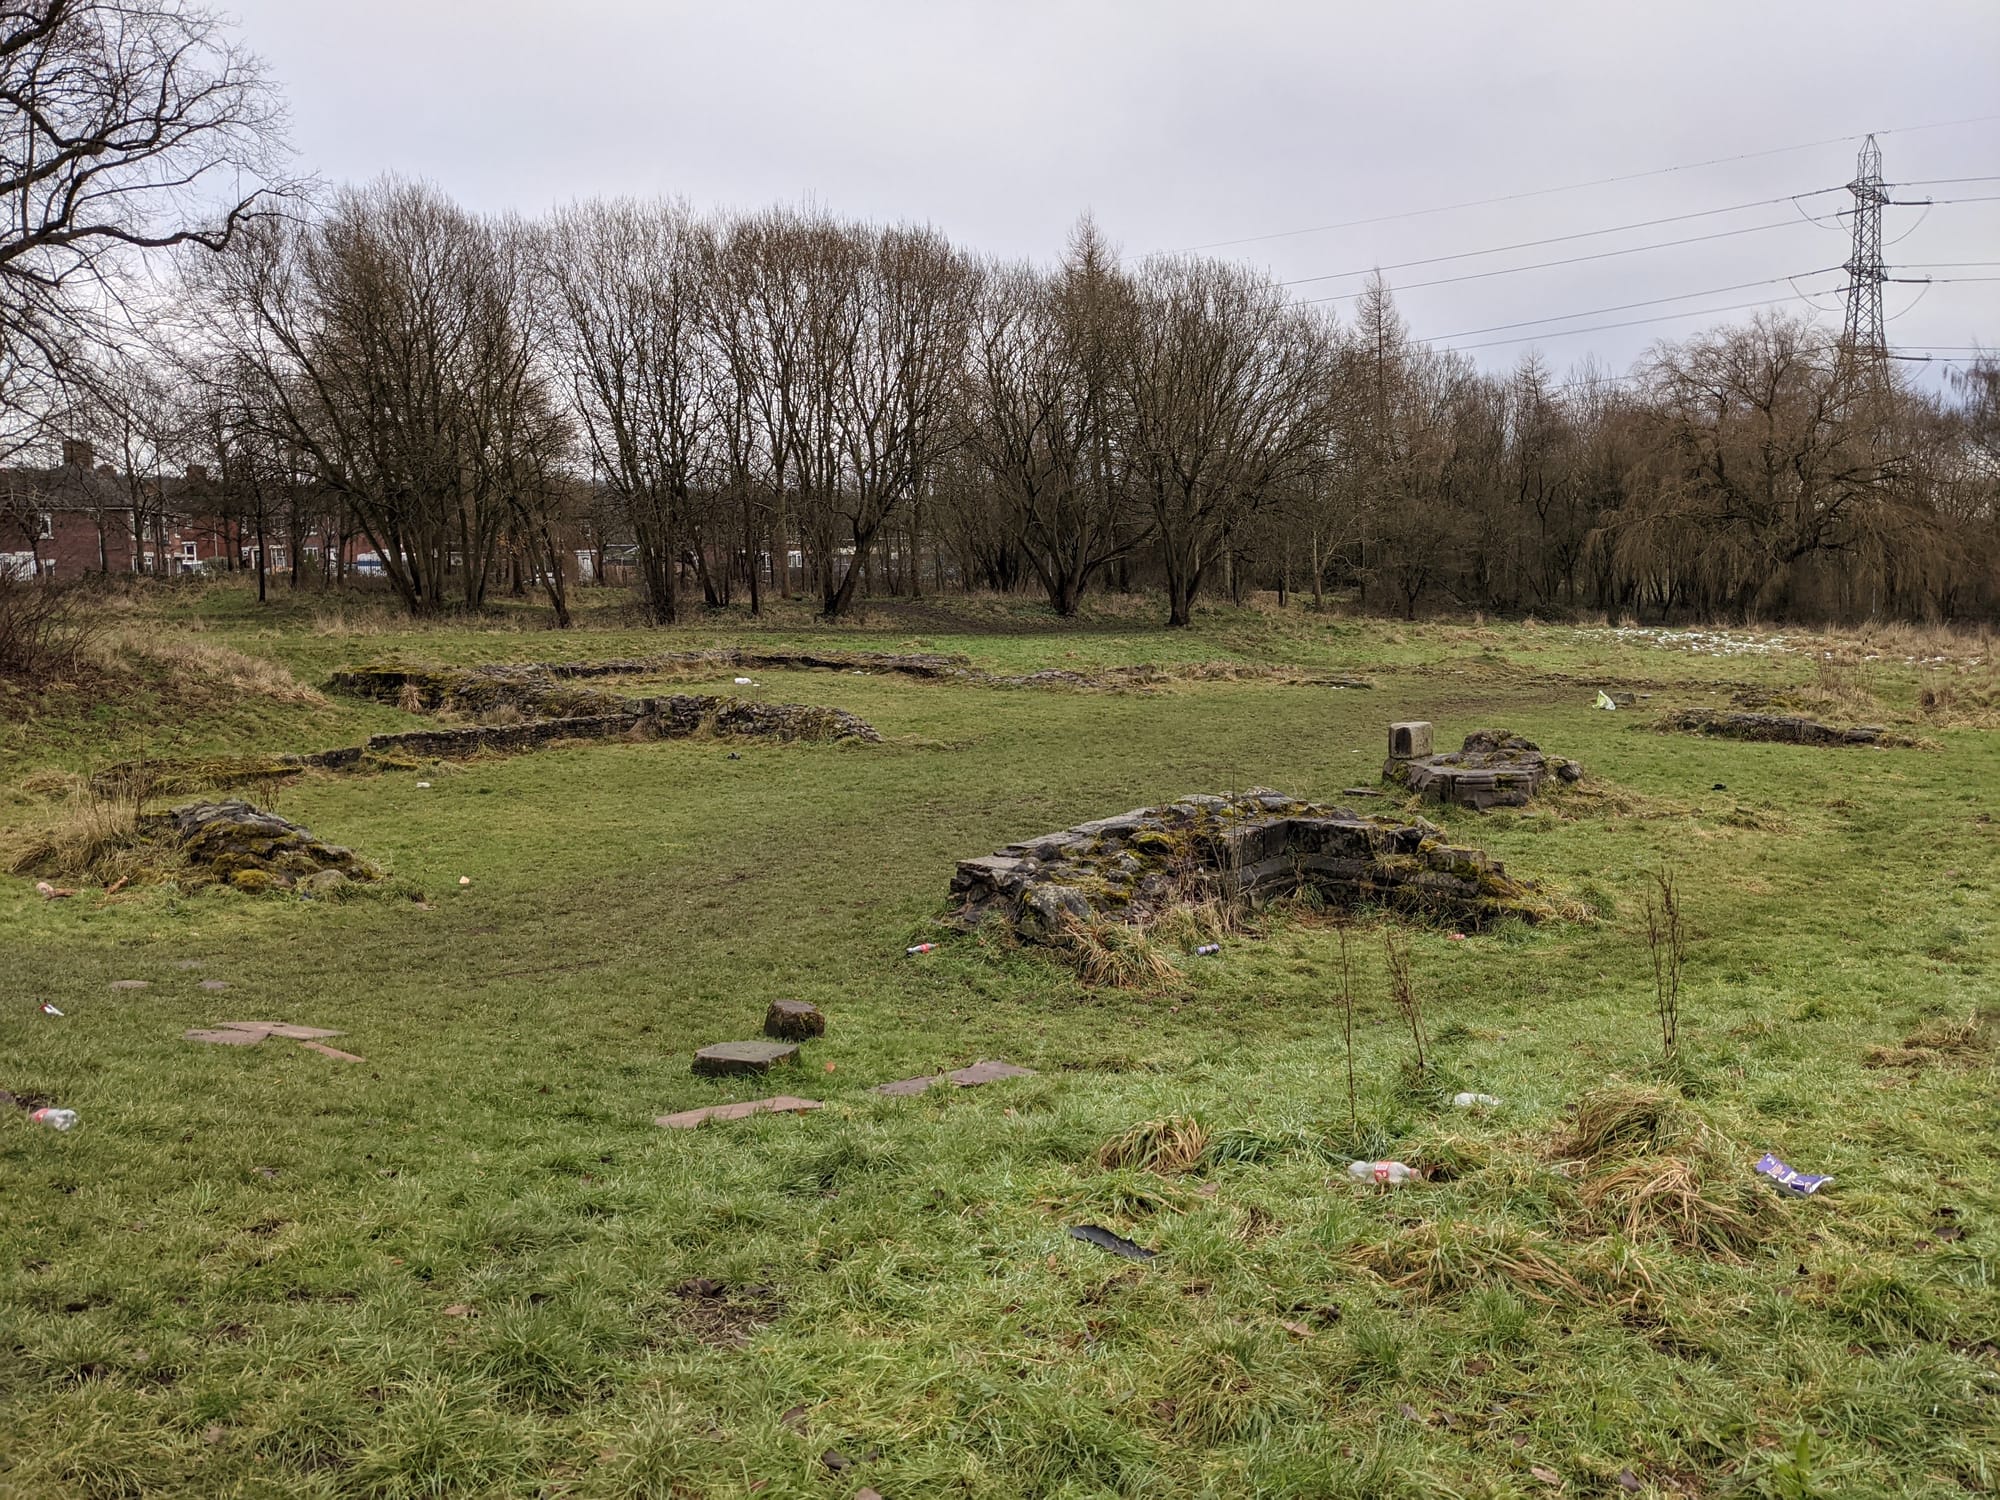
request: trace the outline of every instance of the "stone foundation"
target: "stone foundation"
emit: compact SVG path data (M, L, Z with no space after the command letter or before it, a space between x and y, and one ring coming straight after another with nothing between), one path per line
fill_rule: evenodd
M1832 746L1912 746L1915 742L1910 736L1894 733L1877 726L1835 727L1801 716L1685 708L1662 715L1655 726L1661 730L1753 741Z
M1581 768L1575 761L1545 755L1537 744L1504 730L1477 730L1466 737L1459 751L1432 754L1432 725L1421 721L1390 726L1390 752L1383 771L1384 782L1406 786L1425 800L1482 810L1527 805L1539 792L1549 776L1569 783L1581 779Z
M992 855L960 862L950 885L954 925L967 930L998 918L1032 939L1047 939L1069 922L1106 918L1144 926L1177 905L1210 901L1252 907L1308 889L1341 906L1379 904L1477 927L1511 913L1534 919L1544 912L1531 884L1514 879L1480 850L1448 845L1434 825L1360 816L1349 809L1316 805L1263 788L1233 796L1191 796L1161 807L1143 808L1008 846Z
M629 698L602 690L568 686L559 679L560 668L492 666L468 670L372 668L335 673L328 684L336 691L424 711L451 711L475 716L507 709L528 716L530 723L445 728L372 736L365 747L369 753L453 757L489 750L526 750L558 740L634 737L681 738L701 732L781 740L880 742L880 735L871 725L845 710L804 704L775 704L712 695L682 694Z

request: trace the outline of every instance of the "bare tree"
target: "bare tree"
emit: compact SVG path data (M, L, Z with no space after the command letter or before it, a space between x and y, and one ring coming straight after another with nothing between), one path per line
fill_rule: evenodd
M265 212L292 186L277 177L284 160L283 109L260 64L229 35L217 13L181 0L0 0L0 347L0 450L16 448L38 435L35 420L78 373L88 344L105 336L124 301L133 253L184 245L220 249L243 223Z
M1193 600L1235 525L1282 487L1310 473L1322 462L1334 357L1330 326L1312 311L1291 304L1278 284L1262 273L1215 261L1170 256L1148 262L1137 279L1137 314L1124 369L1131 405L1131 451L1135 482L1152 508L1168 593L1170 626L1189 625Z

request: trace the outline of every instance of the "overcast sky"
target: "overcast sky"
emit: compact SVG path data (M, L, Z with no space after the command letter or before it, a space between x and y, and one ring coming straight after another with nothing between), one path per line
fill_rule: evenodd
M1683 222L1386 272L1416 334L1465 346L1536 333L1475 354L1498 366L1537 346L1558 370L1589 353L1621 371L1651 343L1716 321L1695 317L1554 337L1554 332L1775 298L1804 308L1784 276L1808 291L1842 286L1848 220L1805 221L1848 206L1845 192L1706 213L1847 183L1860 132L1878 130L1891 182L1988 175L1996 180L1897 189L1895 197L2000 198L2000 118L1925 130L1908 128L2000 114L2000 4L1995 1L1679 0L1669 5L1474 0L1356 4L1206 0L846 0L231 0L245 37L287 88L302 163L334 182L393 172L431 179L474 209L534 211L580 196L673 193L704 209L805 201L866 219L928 221L979 252L1048 259L1087 209L1128 256L1247 239L1220 249L1293 279L1447 256L1685 214ZM1884 211L1894 275L2000 278L2000 254L2000 201ZM1900 347L2000 344L2000 279L1889 288L1890 341ZM1829 144L1515 201L1312 233L1290 231L1822 141ZM1419 288L1413 283L1696 236L1704 242ZM1295 286L1298 296L1341 296L1360 284L1351 274ZM1610 307L1623 310L1533 328L1497 327Z

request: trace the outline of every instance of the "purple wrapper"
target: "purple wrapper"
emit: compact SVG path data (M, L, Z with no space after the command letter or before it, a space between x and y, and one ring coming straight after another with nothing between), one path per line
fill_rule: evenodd
M1814 1175L1798 1172L1774 1155L1767 1152L1755 1165L1754 1170L1771 1178L1779 1187L1798 1195L1810 1195L1832 1180L1831 1175Z

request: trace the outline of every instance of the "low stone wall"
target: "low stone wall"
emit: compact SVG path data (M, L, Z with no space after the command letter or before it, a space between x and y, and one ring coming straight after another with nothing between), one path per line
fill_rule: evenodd
M1511 878L1480 850L1448 845L1437 827L1421 820L1406 823L1313 804L1264 788L1233 796L1191 796L1161 807L1143 808L1008 846L993 855L960 861L950 885L954 924L967 930L997 918L1031 938L1048 938L1072 920L1107 918L1145 926L1176 905L1206 901L1248 906L1310 888L1338 905L1380 904L1477 927L1512 913L1534 920L1545 912L1532 884Z
M1889 731L1879 726L1834 727L1803 716L1690 708L1668 712L1655 723L1661 731L1687 733L1752 741L1829 746L1911 747L1919 743L1913 737Z
M533 720L517 724L441 728L371 736L365 747L368 754L460 758L484 751L513 752L533 750L558 741L627 738L684 738L706 731L717 735L826 742L849 739L877 743L881 736L870 724L843 710L808 705L768 704L704 695L673 695L625 700L617 712Z
M1477 730L1466 736L1460 751L1431 753L1431 725L1418 721L1391 726L1390 754L1383 771L1384 782L1405 786L1428 801L1482 810L1527 805L1550 777L1570 783L1581 779L1581 768L1576 761L1546 755L1536 743L1504 730Z
M349 881L373 882L383 878L382 870L345 847L329 844L299 825L238 800L193 803L147 819L141 832L169 833L197 874L253 892L300 887L322 894Z

